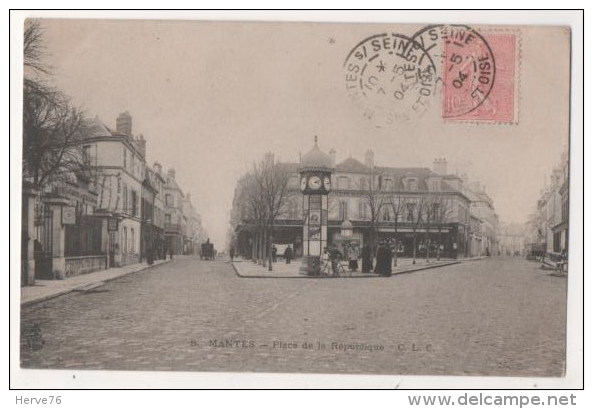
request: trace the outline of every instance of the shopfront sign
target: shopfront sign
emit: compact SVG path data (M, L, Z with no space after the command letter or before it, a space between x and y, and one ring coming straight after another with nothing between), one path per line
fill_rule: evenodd
M62 224L65 225L71 225L76 224L76 207L72 206L63 206L62 209Z

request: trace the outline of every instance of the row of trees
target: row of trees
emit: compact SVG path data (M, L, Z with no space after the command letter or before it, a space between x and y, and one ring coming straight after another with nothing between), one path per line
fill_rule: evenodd
M378 239L378 224L386 222L382 218L384 211L390 211L388 221L392 223L394 237L397 244L400 227L404 222L407 229L411 227L413 238L413 260L423 255L417 253L417 241L424 235L426 245L424 255L427 260L431 254L428 244L430 231L437 231L436 259L441 259L441 234L447 224L455 218L455 208L451 195L439 191L407 195L402 192L381 190L378 185L378 174L370 173L362 187L361 199L367 210L367 219L370 224L370 243L373 253L376 251ZM240 219L248 221L253 232L252 259L273 270L271 251L274 225L295 192L289 189L290 170L283 164L276 161L273 154L267 153L261 161L254 164L252 170L239 180L236 204L247 209L247 214L241 215ZM397 252L394 253L394 262L397 266Z
M46 61L47 52L43 40L43 29L37 20L28 19L25 23L23 51L24 55L23 110L23 179L36 188L40 188L51 181L73 172L78 175L84 174L87 165L84 159L79 141L83 134L84 124L83 112L78 108L72 106L68 97L52 85L53 69Z
M417 260L417 242L419 234L424 230L426 247L425 257L428 261L430 249L428 243L430 229L437 229L438 238L436 258L440 259L440 252L441 234L446 224L453 219L455 210L450 195L439 191L411 196L407 196L397 191L382 191L378 185L378 176L372 172L365 178L362 188L362 201L369 211L370 231L370 244L374 255L377 246L378 226L381 216L386 209L390 212L390 219L393 225L394 239L397 244L399 230L402 219L406 219L406 226L412 229L413 241L413 264ZM394 251L394 265L397 266L397 251Z

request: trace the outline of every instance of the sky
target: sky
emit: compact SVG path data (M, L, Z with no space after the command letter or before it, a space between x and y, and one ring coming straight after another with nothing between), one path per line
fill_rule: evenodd
M435 158L447 157L450 173L464 173L486 186L502 222L524 222L533 209L542 188L568 142L568 56L567 39L559 29L553 32L535 27L518 29L520 51L517 78L519 86L519 115L517 124L475 124L446 122L439 116L438 101L425 115L378 128L349 98L346 90L343 63L350 50L364 38L384 31L410 34L421 27L378 24L257 23L137 20L42 20L49 61L54 68L54 83L90 116L99 116L108 126L115 127L115 119L120 112L127 111L133 116L133 134L142 133L147 140L147 163L157 160L166 168L175 167L179 185L192 196L192 200L214 242L224 244L229 224L229 217L236 180L269 150L282 160L297 162L300 154L312 148L314 135L318 135L320 149L336 149L338 162L351 156L362 161L367 148L375 151L375 163L384 166L431 166ZM546 38L546 52L542 52L542 38Z

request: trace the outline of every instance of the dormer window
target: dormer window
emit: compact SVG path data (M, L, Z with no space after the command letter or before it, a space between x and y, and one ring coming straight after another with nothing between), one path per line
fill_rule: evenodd
M340 176L337 178L338 184L338 189L350 189L350 178L346 176Z
M418 179L416 178L408 178L407 181L407 190L412 191L417 191L418 189Z
M434 192L440 191L441 189L441 182L440 178L429 178L428 181L428 185L429 191Z

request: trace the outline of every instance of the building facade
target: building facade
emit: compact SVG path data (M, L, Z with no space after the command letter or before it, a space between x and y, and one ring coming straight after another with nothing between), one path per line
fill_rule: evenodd
M134 136L132 132L132 117L127 111L118 116L115 130L108 127L97 117L83 120L80 137L68 151L70 161L77 161L81 164L73 171L63 171L44 184L41 189L35 188L24 176L23 183L23 212L22 279L23 285L33 285L35 279L65 278L112 267L118 267L147 260L149 254L152 259L164 258L166 249L165 228L171 228L172 222L167 225L166 215L173 213L181 249L186 248L189 255L194 250L196 241L200 239L201 220L188 197L184 199L182 191L174 180L174 171L165 177L158 161L151 168L146 166L146 142L142 135ZM166 211L166 194L174 195L169 204L176 212Z
M187 218L183 213L183 202L184 196L183 192L175 180L176 174L175 169L172 168L168 170L164 187L164 197L165 201L164 205L165 217L164 230L166 251L171 254L182 254L184 246L184 238L186 234L187 222Z
M82 144L89 149L92 160L92 168L97 179L98 195L98 202L95 214L103 218L102 250L109 256L109 266L115 267L140 262L142 221L141 214L141 198L145 173L145 142L142 137L134 138L131 132L131 116L127 113L123 113L118 118L117 123L118 127L115 131L108 128L97 118L90 121L90 131Z
M490 200L483 196L473 196L478 201L486 200L487 205L475 204L476 210L472 213L472 203L460 177L447 173L447 160L439 159L434 162L433 169L418 167L403 168L379 166L374 163L374 154L370 150L366 152L363 162L351 157L335 164L336 151L329 152L332 162L331 191L328 196L328 215L327 236L328 244L340 247L347 242L361 247L365 244L375 245L380 240L389 240L400 257L424 256L456 258L470 256L470 237L475 233L472 229L471 216L479 223L479 234L489 241L480 250L488 248L496 241L495 236L497 220ZM298 170L302 167L300 163L284 163L291 173L288 184L289 193L282 210L274 225L273 240L279 249L290 243L298 256L302 250L303 196L299 190ZM253 218L245 199L246 195L240 180L236 187L231 220L235 250L246 258L254 254ZM346 222L352 225L352 234L345 238L342 234L342 225ZM488 212L481 209L489 206L493 211Z
M549 182L541 191L534 210L526 224L526 246L532 249L536 249L540 253L545 253L553 259L557 258L564 252L568 252L569 236L569 168L568 153L566 149L562 154L558 165L554 167L549 178Z
M470 214L471 218L468 253L470 257L498 255L498 230L499 220L498 216L495 212L493 200L486 192L485 186L477 182L468 182L465 180L460 188L470 200Z

